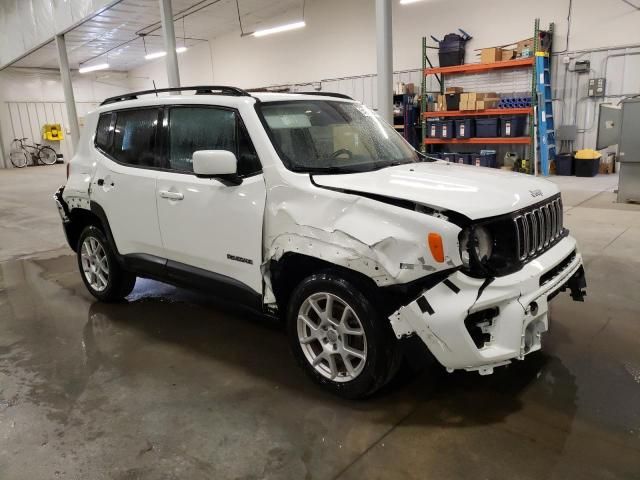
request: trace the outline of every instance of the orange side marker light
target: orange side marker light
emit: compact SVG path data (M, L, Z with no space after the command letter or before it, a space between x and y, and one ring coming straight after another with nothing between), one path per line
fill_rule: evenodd
M444 263L444 253L443 242L441 236L437 233L428 233L428 242L429 248L433 257L436 262L440 263Z

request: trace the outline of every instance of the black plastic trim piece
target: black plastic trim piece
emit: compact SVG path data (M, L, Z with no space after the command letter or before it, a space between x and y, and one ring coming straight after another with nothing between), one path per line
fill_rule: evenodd
M167 260L163 258L148 254L138 253L140 254L127 254L122 257L125 268L130 271L145 276L149 276L155 279L161 279L166 278L167 272L166 268L167 264Z
M422 313L429 313L427 314L432 315L434 314L434 310L424 296L422 294L416 301Z
M103 227L106 236L113 249L117 259L118 259L119 263L123 263L122 257L117 249L117 245L113 236L109 223L108 219L104 210L98 203L93 200L90 200L90 211L96 215L100 221Z
M165 281L170 283L192 287L209 292L222 299L232 299L259 311L262 310L262 295L245 284L233 278L220 274L195 267L171 260L167 260L166 268L167 274Z
M539 282L539 286L542 286L550 281L554 278L559 274L572 263L576 256L576 251L575 249L556 265L545 273L540 276Z
M452 282L448 279L444 279L442 283L452 290L455 294L458 294L460 292L460 288L458 287Z
M230 277L171 260L147 254L136 253L138 254L127 254L121 257L123 266L128 270L140 276L183 287L194 288L211 294L221 299L227 300L231 299L258 311L262 312L262 295L243 283Z

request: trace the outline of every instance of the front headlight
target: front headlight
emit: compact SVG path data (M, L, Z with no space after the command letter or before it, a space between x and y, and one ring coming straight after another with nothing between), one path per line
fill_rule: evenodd
M493 251L493 239L489 230L481 226L472 226L464 230L461 234L459 242L460 254L464 267L469 268L474 259L483 266L490 258ZM475 259L473 258L475 253Z

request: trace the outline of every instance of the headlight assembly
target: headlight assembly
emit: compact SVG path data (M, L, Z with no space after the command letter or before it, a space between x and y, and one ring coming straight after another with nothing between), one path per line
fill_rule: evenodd
M493 252L493 239L489 230L481 226L472 226L467 228L461 233L459 241L460 255L465 268L470 268L477 263L483 267L490 259Z

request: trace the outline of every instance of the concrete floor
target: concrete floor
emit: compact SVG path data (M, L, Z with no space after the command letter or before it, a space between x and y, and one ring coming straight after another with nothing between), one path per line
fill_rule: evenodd
M566 294L553 300L551 332L545 336L544 351L486 377L468 373L447 374L438 368L413 375L406 373L375 398L361 402L344 401L323 393L294 366L281 328L266 320L220 304L202 295L140 279L127 304L107 305L96 303L84 288L63 236L51 194L64 180L64 169L57 166L0 172L0 479L331 479L444 479L455 478L510 479L640 479L640 259L640 207L614 204L615 175L591 179L559 178L566 207L566 223L580 242L587 263L588 293L585 304L572 302Z

